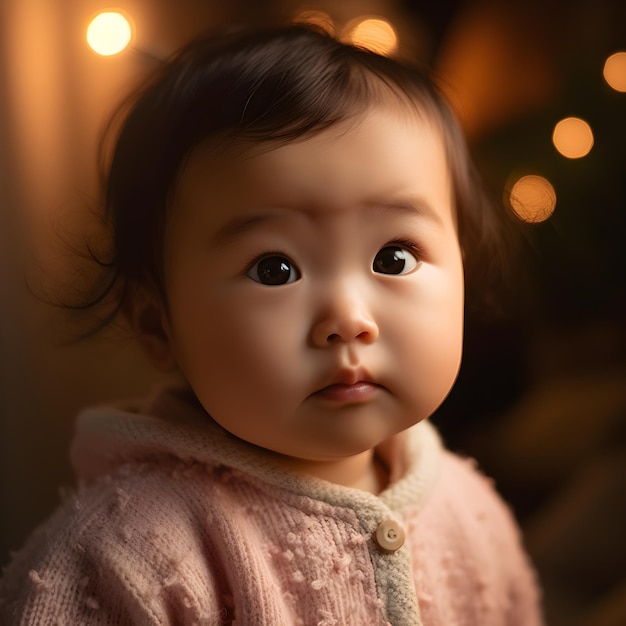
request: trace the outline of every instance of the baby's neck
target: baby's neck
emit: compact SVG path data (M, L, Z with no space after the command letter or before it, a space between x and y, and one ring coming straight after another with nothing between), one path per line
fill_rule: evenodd
M357 483L351 486L373 493L377 495L387 488L389 481L389 473L388 469L383 463L379 457L374 453L364 475L360 479Z
M378 457L372 449L347 458L330 461L307 461L298 459L283 457L281 463L287 470L315 476L324 480L348 487L370 492L377 495L387 487L389 482L388 470L384 464Z

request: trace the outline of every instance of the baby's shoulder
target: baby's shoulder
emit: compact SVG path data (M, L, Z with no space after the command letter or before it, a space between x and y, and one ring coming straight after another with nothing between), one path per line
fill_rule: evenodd
M79 487L67 496L62 504L46 522L33 533L22 550L16 554L0 583L0 616L37 611L35 615L68 609L67 623L97 623L96 614L108 616L103 623L119 623L114 616L123 607L124 615L134 615L140 621L152 612L168 611L164 598L183 603L190 589L202 596L205 607L216 606L220 576L218 562L202 558L209 550L210 535L204 533L211 504L211 471L191 463L173 462L129 464ZM166 594L161 593L169 584L179 591Z
M521 534L511 507L498 491L494 480L483 473L474 459L468 458L447 451L443 454L438 478L425 505L414 519L415 524L420 527L420 532L436 539L438 545L447 544L452 549L481 555L481 559L491 554L496 561L500 559L500 550L521 549Z
M105 547L130 547L139 554L148 549L153 556L155 548L173 552L189 543L200 528L204 527L214 508L219 508L222 491L218 469L195 462L177 459L161 459L124 465L109 474L99 477L87 484L80 485L64 504L76 541L85 549L101 550Z
M509 505L498 491L496 481L484 473L475 459L446 451L443 456L440 479L437 485L436 492L441 501L445 502L446 506L454 509L457 517L467 516L472 519L477 519L487 521L503 521L507 526L515 525L512 511Z

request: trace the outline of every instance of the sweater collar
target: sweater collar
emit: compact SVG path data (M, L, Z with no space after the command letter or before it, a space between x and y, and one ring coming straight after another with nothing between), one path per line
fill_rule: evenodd
M157 390L145 402L131 402L119 407L99 407L86 410L79 416L71 452L72 463L79 478L88 482L112 473L121 466L133 463L158 462L159 457L212 466L223 466L251 475L276 487L341 506L354 506L357 499L364 506L383 504L399 513L407 506L421 508L436 478L441 452L441 443L433 427L427 422L422 422L382 443L375 451L390 470L390 486L378 496L369 493L332 484L317 478L289 474L273 464L267 452L235 437L219 426L202 408L191 391L185 387L168 386Z

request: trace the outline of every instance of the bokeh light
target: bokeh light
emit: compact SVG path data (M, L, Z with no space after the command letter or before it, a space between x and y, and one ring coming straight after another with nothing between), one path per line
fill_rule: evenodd
M366 19L359 19L349 30L347 34L347 38L351 44L363 47L383 55L390 56L397 50L398 44L398 37L393 27L388 21L378 18L368 18Z
M132 30L129 22L127 18L119 12L107 11L99 14L89 23L86 36L89 46L97 53L103 56L109 56L117 54L123 51L129 45L132 35Z
M608 57L605 62L603 71L603 75L607 83L614 89L619 92L626 92L626 52L622 51L623 52L617 52Z
M526 175L516 180L510 189L508 198L510 205L518 216L526 222L537 223L547 220L553 213L556 207L557 196L553 186L546 178L536 175Z
M568 117L558 122L554 129L552 137L553 144L559 153L568 158L572 159L584 157L589 153L594 143L593 133L588 123L580 118L574 117Z

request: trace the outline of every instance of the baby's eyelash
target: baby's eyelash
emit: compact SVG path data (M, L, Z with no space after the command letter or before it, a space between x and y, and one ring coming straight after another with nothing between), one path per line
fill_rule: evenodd
M385 246L391 246L396 245L400 247L405 248L414 253L418 258L424 255L424 251L423 247L415 242L415 241L403 238L398 238L388 242Z
M281 257L285 257L290 263L293 263L290 256L286 251L279 249L272 249L263 252L254 256L245 264L244 268L242 275L245 276L255 264L266 258L277 256Z

